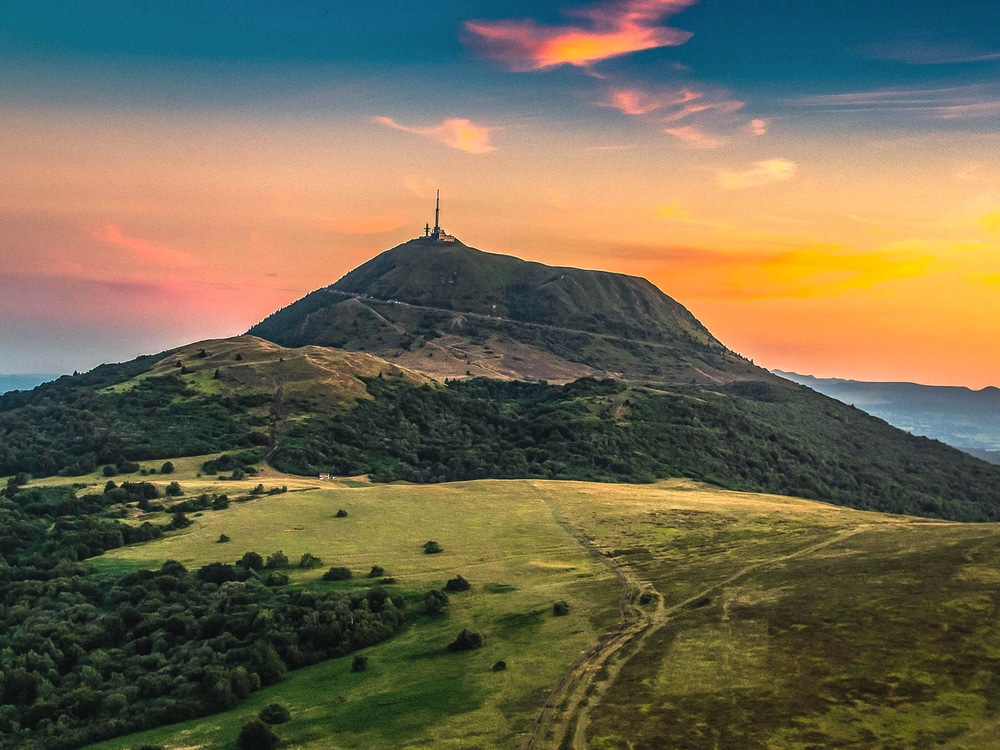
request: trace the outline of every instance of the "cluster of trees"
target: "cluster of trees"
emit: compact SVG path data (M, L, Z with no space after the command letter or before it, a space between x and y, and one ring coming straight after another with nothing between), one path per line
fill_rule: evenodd
M144 357L122 365L105 365L83 375L66 376L27 392L18 391L0 395L0 476L24 471L34 476L62 475L77 476L88 474L106 466L110 476L138 469L136 461L216 452L266 443L269 396L259 394L215 399L201 398L176 375L144 378L133 388L117 392L101 392L100 388L127 380L149 369L155 358Z
M98 576L81 560L122 543L122 530L132 528L113 517L122 509L109 495L123 490L117 485L104 494L76 498L71 487L21 487L0 501L0 750L60 750L230 708L255 690L281 680L286 671L347 654L386 639L402 628L404 601L379 588L362 593L322 593L267 587L256 571L276 573L290 562L280 550L267 557L248 552L239 564L213 563L192 572L172 561L155 571L142 570L119 577ZM123 491L134 497L149 492L134 482ZM309 554L306 564L319 564L318 558ZM173 525L185 516L173 514Z

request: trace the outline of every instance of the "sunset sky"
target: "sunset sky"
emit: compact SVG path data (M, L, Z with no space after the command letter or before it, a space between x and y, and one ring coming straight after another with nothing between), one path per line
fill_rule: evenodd
M0 373L71 372L201 339L239 334L268 314L421 231L441 187L443 227L471 246L542 262L611 270L645 276L688 308L726 344L763 366L817 375L971 386L1000 385L1000 2L993 0L621 0L601 3L462 0L344 2L292 0L4 0L0 5Z

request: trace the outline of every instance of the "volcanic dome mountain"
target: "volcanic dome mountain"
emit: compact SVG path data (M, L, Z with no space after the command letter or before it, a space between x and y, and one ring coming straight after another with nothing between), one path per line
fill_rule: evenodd
M373 353L437 377L475 375L512 379L544 379L561 383L584 376L609 376L619 379L687 383L721 383L747 379L777 380L725 347L685 308L645 279L608 272L549 266L512 257L484 252L457 241L445 243L420 237L385 251L329 286L309 294L250 329L249 333L285 346L321 345Z

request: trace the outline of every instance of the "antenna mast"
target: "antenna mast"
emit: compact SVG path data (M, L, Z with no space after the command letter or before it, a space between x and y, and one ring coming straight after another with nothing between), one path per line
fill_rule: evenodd
M441 234L441 231L439 223L440 199L440 191L438 188L436 198L435 223L434 232L434 236L436 237Z

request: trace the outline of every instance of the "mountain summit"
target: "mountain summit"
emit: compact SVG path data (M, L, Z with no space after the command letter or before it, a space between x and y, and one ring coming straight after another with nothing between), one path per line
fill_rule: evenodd
M421 237L387 250L329 286L313 292L250 329L249 333L285 346L316 344L369 352L398 361L402 365L440 377L471 374L505 378L565 381L588 375L673 382L719 383L746 379L769 380L773 377L726 348L684 307L645 279L609 272L551 266L478 250L450 237L447 243L433 237Z

